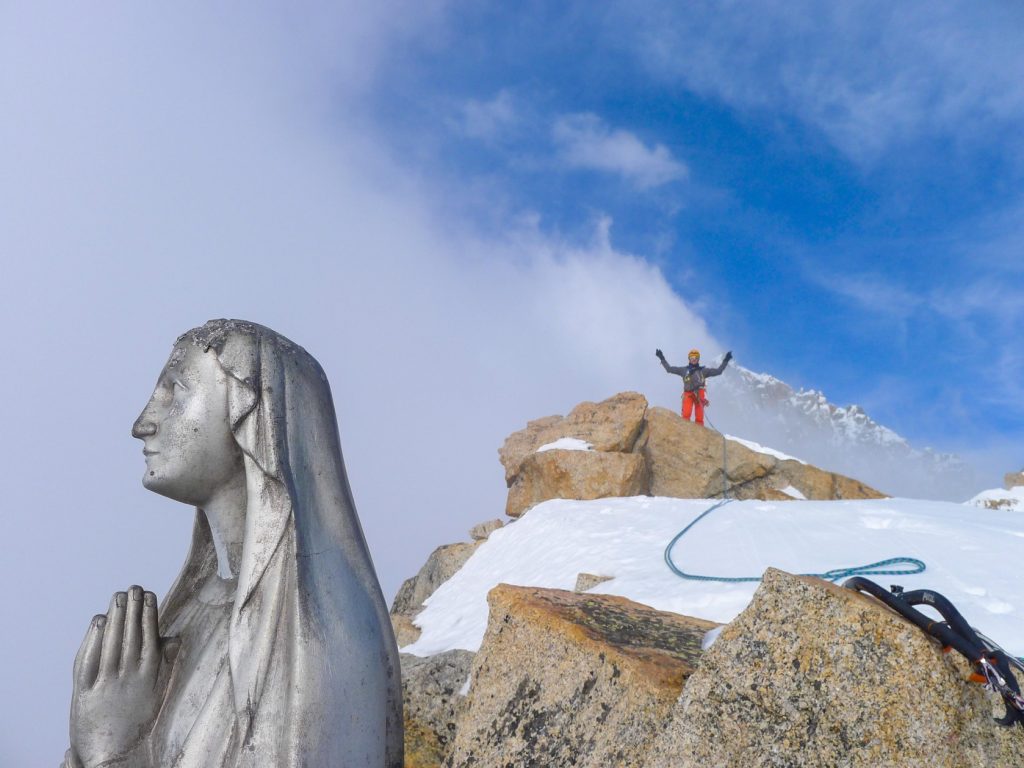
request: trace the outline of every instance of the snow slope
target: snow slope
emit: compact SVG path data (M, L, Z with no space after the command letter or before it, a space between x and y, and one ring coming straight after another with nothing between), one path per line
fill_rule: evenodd
M1024 515L1014 511L988 510L961 504L900 499L852 501L732 502L712 513L681 539L672 552L676 565L689 573L735 576L760 575L769 565L793 572L818 572L905 555L926 561L927 571L918 575L868 576L885 586L898 582L908 589L929 587L949 597L971 623L1013 653L1024 654L1024 582L1016 568L1024 547ZM687 581L675 576L663 561L663 550L672 537L709 506L709 500L635 497L588 501L552 500L534 507L521 518L492 533L462 568L430 597L414 622L423 629L419 641L401 650L425 656L454 648L478 650L487 622L486 592L499 583L572 589L580 571L614 577L592 591L623 596L659 609L727 623L746 606L758 584Z

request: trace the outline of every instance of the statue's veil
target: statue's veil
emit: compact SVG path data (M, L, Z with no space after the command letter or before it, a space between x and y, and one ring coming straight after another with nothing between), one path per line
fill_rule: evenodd
M247 491L244 547L230 627L229 654L239 752L227 765L285 768L399 768L403 764L400 666L385 604L354 507L342 459L335 414L328 382L319 364L305 350L264 326L236 320L213 320L181 337L215 353L228 378L228 407L233 434L244 455ZM205 516L197 511L190 553L161 610L161 625L167 627L216 567L216 557Z

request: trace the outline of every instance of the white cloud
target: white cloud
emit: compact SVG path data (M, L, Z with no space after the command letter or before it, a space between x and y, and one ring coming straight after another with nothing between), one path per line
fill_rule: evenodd
M560 160L568 167L619 174L641 189L659 186L685 177L687 173L686 165L675 159L663 144L646 145L634 133L621 129L612 129L594 114L573 114L560 117L553 125L553 137L558 147Z

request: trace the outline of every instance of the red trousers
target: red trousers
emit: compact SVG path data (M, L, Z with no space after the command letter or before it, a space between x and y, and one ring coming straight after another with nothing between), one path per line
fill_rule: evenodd
M697 391L684 391L682 399L682 418L690 421L691 413L695 411L695 420L697 424L704 425L704 404L706 400L705 390L703 388Z

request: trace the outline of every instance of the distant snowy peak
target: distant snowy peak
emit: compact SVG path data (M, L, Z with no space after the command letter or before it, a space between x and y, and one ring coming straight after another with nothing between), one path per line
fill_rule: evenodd
M860 405L838 406L828 400L824 393L811 389L795 390L784 382L768 374L755 372L734 364L722 379L728 387L742 389L762 407L778 411L781 416L798 416L800 421L794 427L813 425L815 428L829 430L835 445L847 445L851 442L931 455L938 461L961 462L955 454L940 454L929 448L914 449L907 440L891 429L874 421Z
M908 440L872 419L860 405L839 406L829 401L823 392L815 390L796 390L778 378L732 364L719 379L711 381L712 399L719 407L711 413L718 428L796 455L813 463L852 476L892 494L922 498L942 498L961 500L972 494L973 473L957 455L912 446Z
M768 374L754 372L739 366L733 366L732 375L725 379L727 384L738 382L741 387L754 396L762 406L789 410L800 415L817 426L827 426L833 431L836 441L842 443L852 441L889 446L898 445L910 449L909 443L892 430L873 421L860 406L856 404L844 407L831 403L822 392L815 390L795 390L784 382Z

